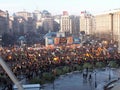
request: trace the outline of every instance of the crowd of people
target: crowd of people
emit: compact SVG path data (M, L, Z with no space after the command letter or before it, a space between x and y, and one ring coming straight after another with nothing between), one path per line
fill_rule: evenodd
M105 42L97 42L93 44L95 45L90 44L86 44L77 46L75 47L65 46L60 46L56 48L48 49L50 48L44 48L43 46L39 48L28 47L20 48L17 47L3 48L0 49L0 55L5 61L10 68L17 77L21 76L21 75L26 77L28 79L34 78L34 77L42 75L43 72L47 72L51 71L55 68L61 66L77 64L81 65L82 64L85 62L89 62L92 63L96 62L101 61L106 63L106 61L111 60L120 60L120 55L117 50L117 46L112 42L112 43L107 42L103 41ZM4 70L0 66L0 76L4 76L8 77Z

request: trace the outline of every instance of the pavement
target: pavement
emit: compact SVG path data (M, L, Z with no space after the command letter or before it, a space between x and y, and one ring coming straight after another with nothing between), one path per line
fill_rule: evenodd
M118 84L117 84L110 90L120 90L120 83Z
M111 88L108 90L120 90L120 69L117 69L116 71L118 75L119 79L118 77L115 81L115 79L112 81L110 83L107 88Z
M88 73L91 73L92 77L92 78L90 81L87 77L87 79L84 79L81 72L75 72L69 73L65 75L60 76L59 78L54 81L54 83L46 84L42 85L45 87L40 90L103 90L104 85L108 82L110 81L109 78L114 79L114 78L118 78L118 74L117 74L116 70L113 70L115 69L108 71L110 70L105 69L107 70L97 70L94 72L95 71L91 72ZM96 72L96 76L95 74Z
M62 75L58 78L52 83L42 85L40 90L103 90L103 88L106 83L110 82L110 80L115 79L119 77L119 71L115 69L107 70L109 69L106 69L102 70L96 70L92 72L87 73L92 75L92 77L89 81L88 77L87 79L83 78L83 76L82 72L77 71L65 74L66 75ZM117 87L119 86L117 85L116 85ZM2 90L1 87L0 90ZM120 89L116 89L119 90L120 90ZM115 90L114 88L113 90Z

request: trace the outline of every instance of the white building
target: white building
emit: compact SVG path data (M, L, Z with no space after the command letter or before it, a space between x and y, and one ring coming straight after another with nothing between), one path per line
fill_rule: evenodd
M94 22L93 20L95 19L93 19L94 17L89 13L85 11L82 11L80 17L80 31L83 31L87 34L92 34L93 33L93 29L94 25L93 26Z
M72 34L72 20L70 16L69 16L67 11L63 11L63 15L61 17L61 22L60 26L61 32L64 32Z
M26 20L28 20L29 17L32 17L32 13L24 11L19 11L21 12L17 12L16 11L15 16L20 17L22 17Z

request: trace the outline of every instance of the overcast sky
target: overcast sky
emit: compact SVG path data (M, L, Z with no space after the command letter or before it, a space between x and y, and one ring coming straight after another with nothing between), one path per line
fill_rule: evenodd
M70 14L79 15L81 11L87 10L88 11L93 14L95 13L99 13L105 11L107 11L111 9L115 9L120 8L120 0L0 0L0 9L4 11L8 10L11 14L14 12L26 10L27 11L32 12L37 9L38 10L42 11L43 10L47 10L54 15L57 14L62 14L63 11L68 11L69 13Z

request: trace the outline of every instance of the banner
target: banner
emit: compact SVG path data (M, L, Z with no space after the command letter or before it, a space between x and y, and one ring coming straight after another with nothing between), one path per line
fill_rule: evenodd
M67 38L65 37L60 37L59 43L62 44L66 44L67 42Z
M67 40L67 44L72 44L73 42L73 37L68 37Z

